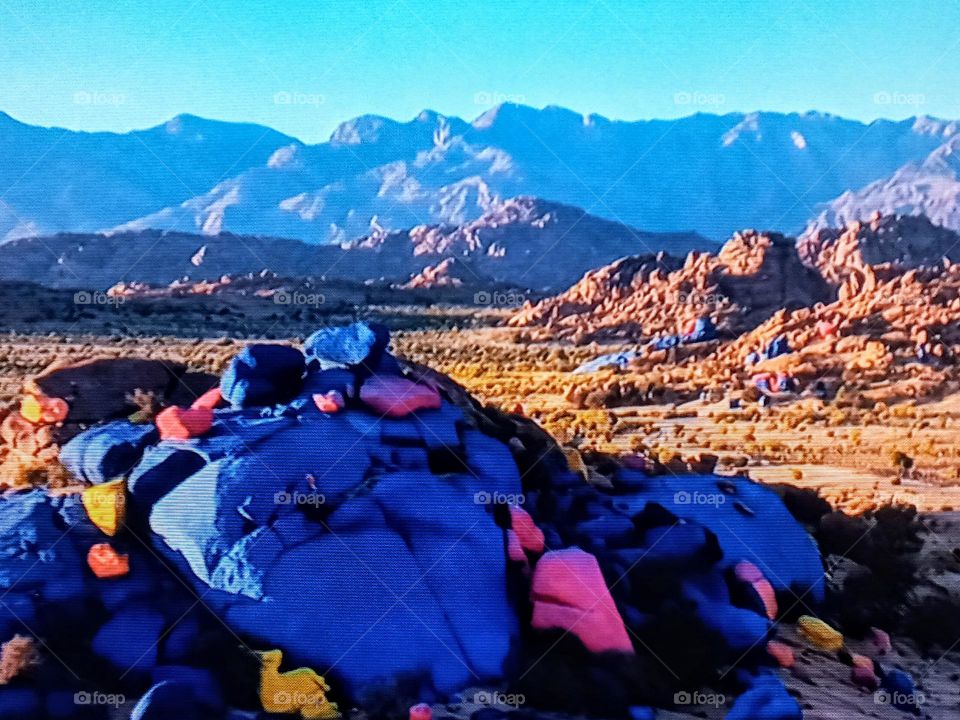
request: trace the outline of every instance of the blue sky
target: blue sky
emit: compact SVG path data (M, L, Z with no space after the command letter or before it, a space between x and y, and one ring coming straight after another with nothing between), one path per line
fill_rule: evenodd
M364 2L197 0L106 1L0 0L0 109L23 121L78 129L123 131L157 124L179 113L267 124L311 142L324 140L339 121L368 112L407 120L425 107L471 119L498 101L513 100L537 106L556 104L613 118L675 117L696 112L821 110L864 120L922 114L960 118L960 0L797 1L567 0L468 2L441 0L368 0Z

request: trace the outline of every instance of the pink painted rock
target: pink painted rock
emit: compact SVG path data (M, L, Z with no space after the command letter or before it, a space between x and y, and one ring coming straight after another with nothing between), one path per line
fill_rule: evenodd
M422 409L438 409L441 404L440 394L433 388L398 376L378 376L374 375L365 381L360 390L360 399L375 412L387 417L397 418L405 416Z
M578 548L546 552L536 564L531 584L531 600L533 604L532 627L541 630L558 628L576 635L589 651L596 653L611 651L633 654L634 650L622 619L609 592L595 557Z
M511 561L525 563L529 562L525 553L520 539L517 533L512 529L507 531L507 544L508 556Z
M735 574L738 579L744 582L751 584L764 579L763 573L756 565L749 561L744 560L738 563L735 567Z
M892 652L892 642L889 634L883 630L872 626L871 630L872 642L881 654L887 654Z
M773 587L765 578L761 570L754 563L747 561L741 561L735 566L734 571L737 578L743 582L751 584L763 603L767 617L772 620L776 618L778 610L778 605Z
M753 583L752 586L759 596L764 605L767 617L771 620L775 620L778 612L778 606L774 590L771 584L766 579L762 579Z
M791 647L779 641L773 640L767 643L766 649L769 655L776 660L779 665L784 668L791 668L795 663L795 655Z
M195 408L185 409L175 406L171 406L158 413L155 420L161 439L170 439L185 440L203 435L211 428L213 420L213 411L207 408Z
M512 528L518 537L520 543L524 550L538 554L543 552L545 547L545 538L543 532L537 527L529 513L517 506L511 505L510 510L512 522Z

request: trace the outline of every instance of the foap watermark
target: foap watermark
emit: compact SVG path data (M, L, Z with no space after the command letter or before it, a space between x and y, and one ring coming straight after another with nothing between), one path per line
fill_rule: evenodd
M505 493L497 491L490 492L486 491L479 491L473 495L475 505L513 505L518 506L525 504L525 495L518 493Z
M277 92L273 96L273 102L275 105L290 106L309 106L318 107L326 103L326 96L319 93L314 93L282 90Z
M721 707L726 704L726 695L719 693L710 693L699 691L690 692L686 691L680 691L674 694L674 704L680 706L702 706Z
M720 293L700 293L692 291L690 292L678 292L675 299L677 304L691 305L698 306L715 305L723 303L727 301L728 297Z
M487 706L506 706L516 708L520 707L526 703L525 695L520 693L507 693L500 691L480 691L474 694L473 699L475 704Z
M726 98L724 94L715 92L693 91L678 91L673 96L673 101L675 105L682 106L714 107L726 104Z
M508 291L480 291L474 294L474 303L478 305L484 305L494 307L519 307L523 305L526 299L523 293Z
M319 306L325 304L325 296L321 293L309 293L297 291L281 291L274 292L273 297L274 304L290 306Z
M888 705L903 709L912 708L919 708L926 703L926 698L925 694L919 691L915 690L911 693L897 692L891 692L884 690L877 690L873 696L875 705Z
M692 505L705 505L717 507L726 503L726 496L722 493L706 493L695 491L677 491L674 496L674 504L687 506Z
M278 505L317 506L325 504L325 496L321 493L312 492L307 493L296 491L289 492L277 491L274 496L274 502Z
M123 295L113 295L100 291L77 291L72 298L75 305L119 306L125 303L126 299Z
M521 104L526 104L526 96L516 93L509 93L493 91L479 91L475 93L473 98L474 104L482 106L496 106L504 103Z
M73 104L80 106L119 106L126 103L126 95L123 93L107 91L91 91L81 90L73 93Z
M922 93L893 91L878 91L873 96L873 101L875 105L890 106L899 106L918 107L927 103L926 95Z
M74 704L81 706L105 706L118 708L126 703L126 698L123 694L105 693L97 691L79 691L74 694Z
M286 705L306 708L310 708L324 704L326 701L326 694L321 692L312 693L280 691L273 694L273 700L276 705Z

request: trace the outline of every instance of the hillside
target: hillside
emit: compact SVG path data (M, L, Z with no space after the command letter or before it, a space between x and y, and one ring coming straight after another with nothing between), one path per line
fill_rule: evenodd
M652 234L587 214L583 210L522 196L495 204L482 217L459 226L416 226L404 231L378 232L342 245L313 245L289 239L224 233L209 237L189 233L145 231L92 235L70 234L14 240L0 246L0 280L26 280L50 286L104 290L120 282L164 285L180 280L197 281L269 271L285 277L314 277L367 282L405 283L425 269L449 258L458 258L461 278L479 289L490 289L489 282L521 288L556 291L566 286L589 269L634 252L648 252L655 247L678 253L713 247L713 243L693 233Z

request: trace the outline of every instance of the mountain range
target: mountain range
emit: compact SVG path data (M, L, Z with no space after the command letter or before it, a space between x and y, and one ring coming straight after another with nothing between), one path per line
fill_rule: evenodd
M104 290L118 283L146 283L164 285L185 279L195 281L269 271L281 276L344 280L360 283L444 284L457 278L480 290L502 285L518 288L555 291L568 286L588 270L626 254L665 251L681 256L692 250L715 250L716 243L693 233L650 233L584 213L581 209L528 197L520 197L494 203L481 217L457 226L422 225L403 231L379 231L344 244L310 244L292 239L222 233L212 237L172 231L145 230L100 234L64 233L52 236L15 239L0 245L0 280L33 281L46 286Z
M407 122L365 115L339 125L327 142L311 145L262 126L214 121L184 114L152 129L121 134L32 127L0 113L0 240L68 232L136 233L147 229L215 235L222 232L296 239L312 243L347 243L359 237L427 225L462 225L477 219L506 199L523 194L581 208L592 215L651 232L695 232L718 241L743 228L755 227L795 234L808 222L831 223L874 211L927 213L945 224L957 224L957 123L925 117L864 123L822 113L697 114L674 120L618 121L550 106L542 109L505 103L469 121L426 110Z

